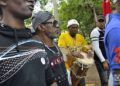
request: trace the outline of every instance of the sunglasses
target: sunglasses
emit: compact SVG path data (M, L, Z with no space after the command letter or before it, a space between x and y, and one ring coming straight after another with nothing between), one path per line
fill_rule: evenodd
M73 29L78 29L80 27L69 27Z
M98 22L104 22L104 20L103 19L99 19Z
M45 24L52 24L53 27L59 28L59 24L57 20L53 20L55 21L49 21L42 23Z

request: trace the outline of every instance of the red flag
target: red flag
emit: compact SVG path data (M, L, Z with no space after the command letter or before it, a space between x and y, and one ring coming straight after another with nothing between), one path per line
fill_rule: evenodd
M105 17L106 15L111 13L112 12L110 0L103 0L103 13Z

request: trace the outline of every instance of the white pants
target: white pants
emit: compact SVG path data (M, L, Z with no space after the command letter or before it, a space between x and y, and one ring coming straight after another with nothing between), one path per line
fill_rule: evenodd
M108 84L108 86L113 86L113 77L112 72L110 72Z

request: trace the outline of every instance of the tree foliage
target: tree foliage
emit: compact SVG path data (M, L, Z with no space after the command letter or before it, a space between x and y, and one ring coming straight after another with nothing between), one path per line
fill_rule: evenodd
M96 9L96 13L99 14L103 13L102 12L102 4L101 6L102 0L68 0L67 4L65 1L62 1L61 3L61 7L59 11L59 17L61 18L59 18L61 22L61 26L62 30L66 30L67 28L66 29L67 21L70 19L77 19L79 21L80 25L80 31L81 31L83 35L88 37L90 33L90 32L95 25L95 23L93 9L94 8Z
M91 31L95 26L95 21L94 17L93 8L97 9L96 10L97 15L98 14L102 14L102 0L67 0L67 2L64 1L66 0L60 0L61 2L59 6L60 6L59 9L59 14L60 26L62 30L67 30L66 25L67 27L67 21L71 19L73 19L73 18L78 20L80 24L80 30L83 35L87 37L89 37L89 35ZM44 6L47 4L48 0L39 0L41 5L41 9L44 9ZM30 26L31 23L31 19L27 19L29 20L26 20L26 25L29 26Z
M47 4L48 0L39 0L41 7L41 9L44 9L44 6Z

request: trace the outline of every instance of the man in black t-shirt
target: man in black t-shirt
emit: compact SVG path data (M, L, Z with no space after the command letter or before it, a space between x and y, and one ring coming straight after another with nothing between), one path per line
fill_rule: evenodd
M52 14L46 11L42 11L44 12L39 12L34 16L33 17L33 22L32 20L33 26L34 30L35 28L36 34L34 38L38 40L40 40L44 43L46 52L47 52L47 55L49 59L49 65L46 70L46 80L47 86L69 86L69 84L67 78L67 74L66 70L65 65L62 54L60 50L57 45L57 43L56 45L53 41L54 38L58 37L59 31L57 27L58 27L58 23L55 19Z

